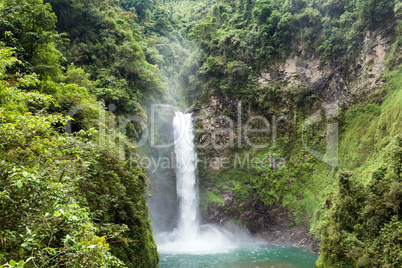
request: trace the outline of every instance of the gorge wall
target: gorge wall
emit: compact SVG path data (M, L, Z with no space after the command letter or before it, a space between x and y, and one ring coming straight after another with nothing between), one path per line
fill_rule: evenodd
M324 60L315 54L307 52L302 48L282 61L262 70L258 75L256 91L267 91L271 96L260 94L265 98L273 98L269 86L276 85L275 97L266 109L244 102L233 96L210 91L207 100L195 108L194 117L199 126L197 140L201 147L207 146L199 150L204 157L199 164L202 216L204 222L216 224L233 231L241 231L244 226L253 234L271 243L305 247L315 252L319 252L319 240L310 231L312 214L302 205L302 212L298 211L297 202L303 199L303 194L296 196L293 205L285 204L283 199L286 195L277 198L274 202L270 202L258 193L260 184L252 181L263 180L267 173L263 171L268 165L274 174L278 170L277 165L293 162L287 170L292 173L293 165L308 164L319 166L333 179L330 185L334 185L336 173L329 164L317 163L309 153L299 147L303 138L300 134L301 123L310 115L314 114L322 106L336 101L339 108L348 109L358 102L372 98L373 93L381 91L386 80L382 75L384 71L387 52L394 40L389 29L376 32L367 32L356 64L345 67ZM281 116L286 119L276 125L276 140L278 147L272 147L273 123L268 135L250 135L253 143L267 140L271 144L266 148L257 150L247 145L240 147L229 145L233 138L236 142L239 137L237 126L240 120L244 131L244 123L253 116L262 116L272 123ZM249 154L265 162L258 167L245 167L233 166L236 156L250 157ZM294 187L309 188L313 182L309 182L303 185L296 184L292 185L292 175L288 175L291 180L282 186L290 188ZM315 140L325 139L325 126L321 125L315 132ZM325 200L321 191L314 198L314 205ZM264 124L257 120L251 123L252 128L265 128ZM311 180L319 179L310 166ZM247 187L247 193L242 193L241 187ZM383 96L377 96L379 102L383 101ZM233 129L232 134L228 133L225 129ZM244 177L238 180L232 176ZM229 123L231 119L235 128ZM298 177L305 176L299 172ZM242 114L238 116L239 108ZM263 185L269 188L270 184Z

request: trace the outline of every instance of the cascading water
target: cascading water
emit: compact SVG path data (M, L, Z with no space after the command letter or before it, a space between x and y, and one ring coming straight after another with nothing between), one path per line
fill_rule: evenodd
M176 178L176 190L179 202L177 228L170 232L165 232L155 236L161 258L159 265L164 268L191 267L199 268L204 267L287 267L300 268L313 267L318 256L296 248L289 248L266 245L253 240L248 236L238 232L234 235L213 225L200 225L198 215L197 163L197 157L194 144L194 138L191 114L176 112L173 120L176 162L175 168Z
M179 219L177 232L180 236L189 238L197 235L199 224L197 219L198 201L198 192L196 180L196 156L195 147L193 142L194 138L191 114L184 114L180 112L176 112L173 122L174 130L176 165L175 174L176 172L177 193L179 200Z
M197 158L194 143L193 125L192 121L191 114L185 114L180 112L176 112L173 122L175 143L176 166L175 170L177 183L176 187L179 204L179 217L176 229L169 233L164 233L156 237L159 252L166 253L189 253L220 252L225 251L234 246L230 234L211 225L200 225L198 217L198 192L196 172Z

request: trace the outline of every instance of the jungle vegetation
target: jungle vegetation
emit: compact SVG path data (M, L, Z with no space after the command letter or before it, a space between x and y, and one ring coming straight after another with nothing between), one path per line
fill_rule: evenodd
M303 89L280 90L281 85L274 83L262 89L257 86L257 77L261 71L297 53L300 48L343 70L350 70L356 65L366 33L384 31L392 38L382 78L386 81L376 93L358 99L340 110L339 167L332 169L311 157L301 162L299 156L309 153L301 150L301 124L296 119L288 129L283 129L275 149L256 151L246 147L236 149L236 153L262 156L273 155L286 158L288 166L273 173L268 163L262 168L246 172L241 170L223 170L217 173L200 168L201 184L215 189L206 193L211 202L219 201L219 190L227 188L233 190L239 199L259 198L266 205L280 205L292 212L295 224L308 223L312 233L321 239L321 255L317 265L323 267L398 267L402 265L401 152L402 3L397 0L196 0L0 0L0 267L157 267L159 258L153 236L146 203L151 185L144 168L136 164L140 149L134 145L143 133L149 104L164 101L183 107L201 108L213 93L245 103L255 111L268 116L289 112L300 118L321 105L320 100L310 96L308 100L301 93ZM311 136L322 138L312 145L319 149L325 145L325 127L319 126L310 130ZM134 114L144 121L129 121L120 134L118 122ZM267 189L251 196L244 185L253 190Z

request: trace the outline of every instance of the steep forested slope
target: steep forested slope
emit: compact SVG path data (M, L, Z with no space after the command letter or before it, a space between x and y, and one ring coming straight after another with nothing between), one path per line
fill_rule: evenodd
M293 240L282 231L288 228L307 228L321 243L320 267L397 267L401 265L401 141L401 87L402 3L396 0L224 0L174 0L170 1L122 0L44 0L2 0L0 7L0 249L0 265L21 260L20 266L35 267L83 266L88 267L126 266L131 267L156 267L159 258L152 235L146 202L149 182L143 167L138 166L139 149L133 143L142 137L147 118L146 107L152 103L166 103L194 110L199 158L199 178L204 221L245 226L252 232L277 242L278 236ZM171 173L166 175L168 205L175 205L174 178ZM158 141L166 140L170 122L159 122L164 130L155 134ZM253 132L245 138L245 128L262 129L267 125L263 118L269 121L270 132ZM172 151L156 152L149 147L144 147L143 153L164 155ZM125 121L130 116L143 119ZM237 139L233 146L228 146L232 138ZM247 159L257 161L247 166Z
M400 163L398 135L402 131L401 119L401 5L399 1L284 1L278 0L240 1L176 1L188 5L178 7L174 18L186 25L180 31L200 49L192 49L191 61L186 62L182 70L180 84L186 102L195 112L199 150L199 173L204 220L223 225L237 222L272 241L292 240L291 234L298 231L287 233L281 226L308 225L311 233L322 240L320 266L384 266L397 267L401 261L399 256L400 234L387 232L389 226L400 226L399 186L401 173L398 167L391 179L384 179L381 186L374 179L379 157L395 147L395 162ZM353 194L342 190L351 175L350 184L361 183L371 197L367 199L355 197L354 202L336 201ZM248 135L249 141L244 140L245 128L264 129L267 124L261 117L268 120L269 132L255 132ZM203 17L192 21L185 18L194 11ZM382 160L385 170L393 169L393 162ZM394 237L387 245L383 243L389 236ZM383 186L381 193L371 189ZM372 232L363 232L364 228L374 228ZM367 211L378 215L371 219ZM253 123L247 120L260 115ZM352 219L345 225L342 218ZM247 166L247 159L256 161ZM302 237L297 243L309 240ZM385 171L380 177L389 177ZM383 201L393 195L392 201ZM372 201L378 200L374 208ZM389 207L384 212L382 206ZM388 193L389 187L395 190Z
M135 13L125 12L111 1L50 1L53 6L40 0L30 1L7 0L1 1L0 12L0 148L0 218L0 265L32 267L157 267L159 258L153 238L146 201L148 192L148 181L145 170L132 160L139 151L134 144L142 124L127 124L126 134L118 127L115 115L123 114L139 115L145 117L143 107L151 96L163 91L156 67L146 62L134 21ZM104 108L110 104L109 109L115 111L114 115Z

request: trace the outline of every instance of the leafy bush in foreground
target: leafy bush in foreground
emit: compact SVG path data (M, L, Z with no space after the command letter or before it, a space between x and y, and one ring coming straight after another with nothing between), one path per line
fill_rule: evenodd
M350 173L344 172L339 175L339 193L333 200L327 199L327 207L321 223L320 232L322 240L321 245L322 253L318 262L318 267L400 267L402 263L402 136L399 135L386 147L382 151L381 155L376 162L377 167L372 174L370 182L365 186Z

